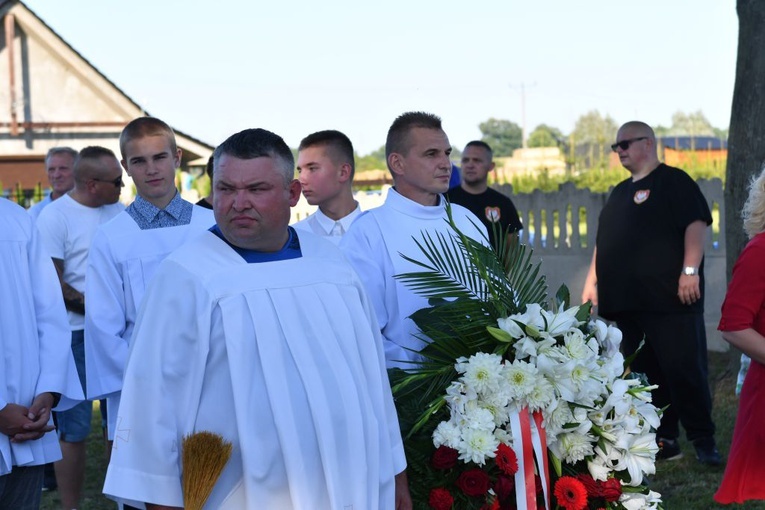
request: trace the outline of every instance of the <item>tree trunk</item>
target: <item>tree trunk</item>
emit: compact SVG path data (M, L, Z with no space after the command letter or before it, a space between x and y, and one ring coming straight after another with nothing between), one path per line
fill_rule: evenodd
M748 186L752 177L758 175L765 163L765 83L765 3L761 0L737 0L737 11L739 23L739 31L736 73L729 130L725 193L725 221L727 276L729 281L733 266L740 252L748 240L743 230L741 211L748 194Z
M737 0L737 10L739 22L739 33L737 63L729 132L725 194L725 222L727 265L728 279L739 253L748 240L743 228L740 212L748 194L748 185L752 177L759 174L765 162L765 82L765 3L761 0Z

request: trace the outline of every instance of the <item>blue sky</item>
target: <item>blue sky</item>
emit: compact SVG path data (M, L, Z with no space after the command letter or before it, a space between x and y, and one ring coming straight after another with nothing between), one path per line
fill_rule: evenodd
M362 155L382 146L391 120L406 110L426 110L440 115L452 143L460 147L480 135L478 124L492 116L522 123L521 88L525 89L526 124L529 131L542 122L570 133L578 117L592 109L611 116L619 123L635 119L670 126L673 112L702 110L714 126L725 128L729 125L737 46L738 26L734 0L699 0L692 2L660 0L523 0L474 1L388 0L381 2L326 0L322 2L295 1L193 0L25 0L26 5L142 107L178 129L214 145L240 129L259 126L281 134L292 147L310 132L333 128L346 132Z

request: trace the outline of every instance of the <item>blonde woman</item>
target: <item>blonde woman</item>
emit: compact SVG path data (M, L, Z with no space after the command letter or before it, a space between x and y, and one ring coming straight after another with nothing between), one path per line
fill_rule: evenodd
M747 372L740 396L740 401L729 458L721 485L714 497L718 503L741 503L747 500L765 500L765 412L765 169L752 181L748 198L743 210L744 228L750 239L736 262L722 309L722 317L718 328L725 340L751 358L751 364Z

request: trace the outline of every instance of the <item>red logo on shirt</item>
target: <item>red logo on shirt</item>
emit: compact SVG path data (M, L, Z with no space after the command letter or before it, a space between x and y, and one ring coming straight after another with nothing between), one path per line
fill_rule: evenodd
M634 202L639 205L643 203L648 199L650 194L650 190L637 190L633 198Z
M488 220L493 223L499 222L501 214L499 207L485 207L485 215Z

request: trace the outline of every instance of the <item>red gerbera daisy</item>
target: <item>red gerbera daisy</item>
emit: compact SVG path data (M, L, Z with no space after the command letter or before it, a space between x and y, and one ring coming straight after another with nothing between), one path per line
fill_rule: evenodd
M573 477L567 476L563 476L555 484L554 494L559 505L566 510L584 510L587 506L587 491L585 487L580 481Z
M514 475L518 470L518 464L517 457L513 449L503 443L500 443L496 452L495 462L496 464L502 472L510 476Z

